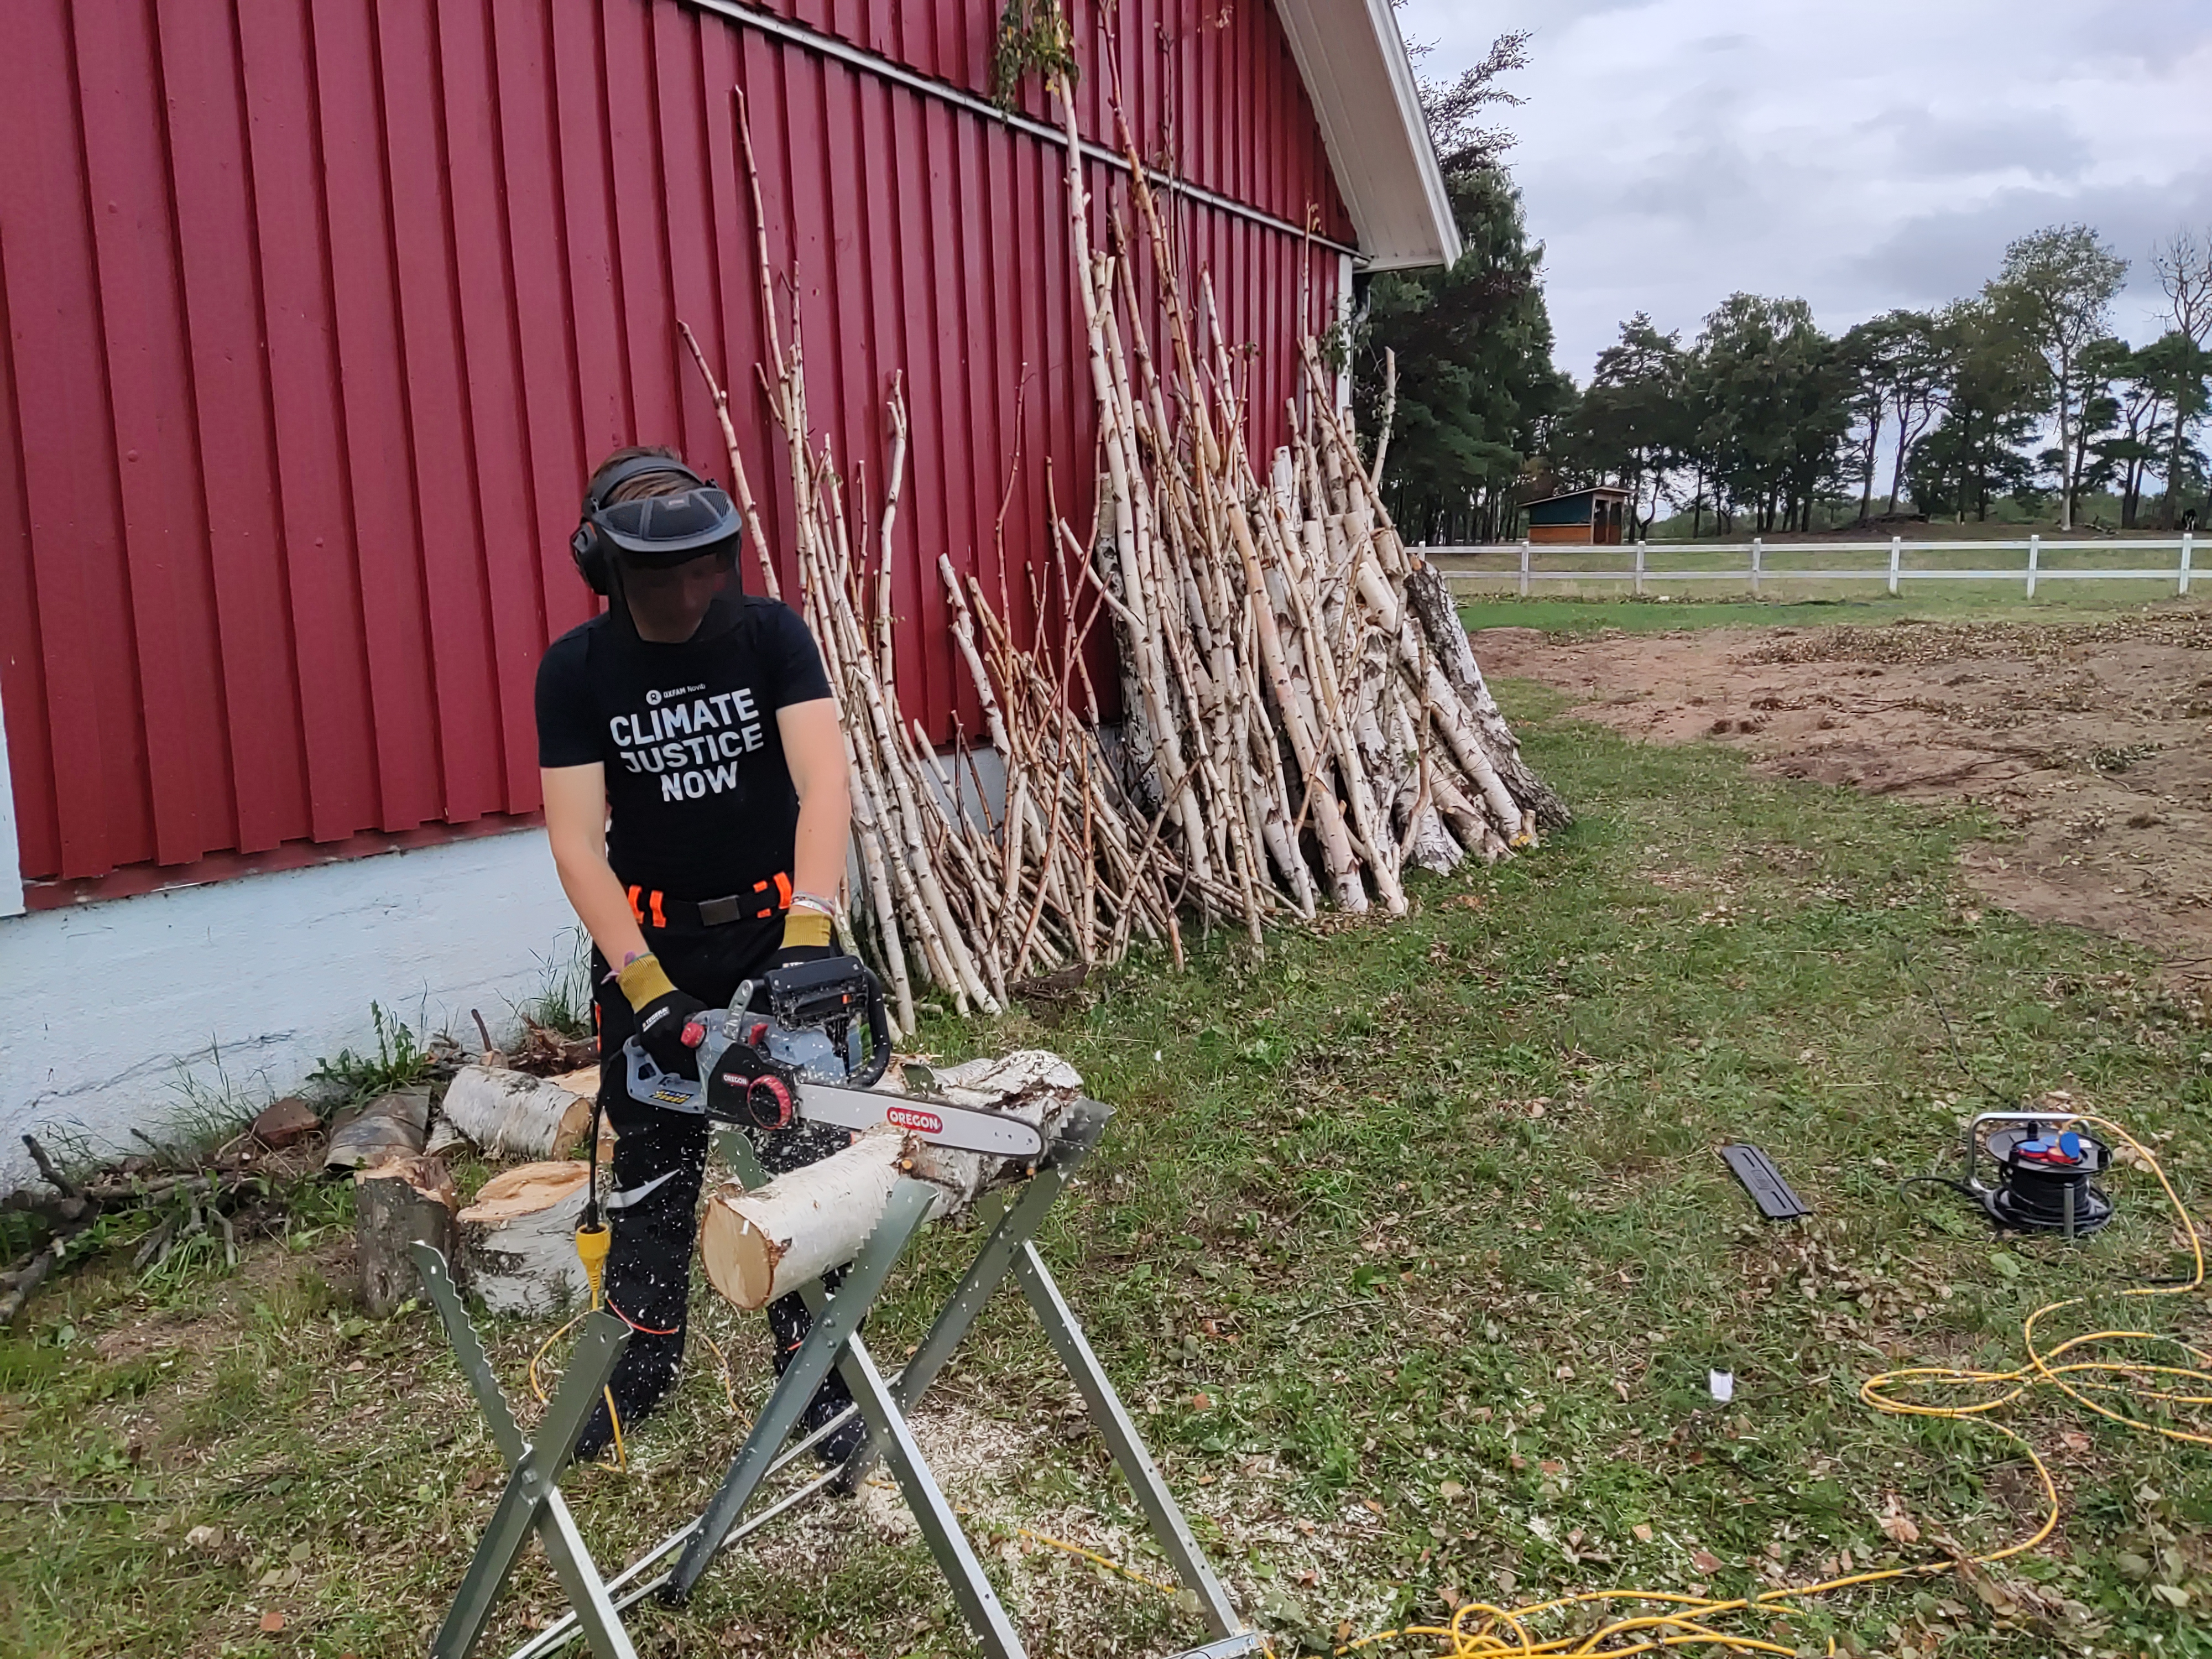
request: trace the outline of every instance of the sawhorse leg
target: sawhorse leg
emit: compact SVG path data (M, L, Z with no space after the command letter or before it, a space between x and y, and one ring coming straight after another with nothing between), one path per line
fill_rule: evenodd
M601 1395L630 1334L623 1321L602 1310L591 1315L534 1441L526 1441L503 1395L441 1253L419 1241L410 1247L422 1279L501 1453L511 1468L508 1480L453 1604L433 1643L434 1659L465 1659L480 1635L522 1546L535 1529L597 1659L635 1659L635 1652L556 1485L585 1422Z
M1143 1443L1134 1425L1032 1243L1023 1243L1012 1268L1041 1326L1085 1401L1088 1411L1182 1583L1197 1595L1210 1628L1218 1638L1241 1638L1248 1633ZM1218 1644L1207 1651L1249 1652L1260 1646L1256 1636L1249 1646L1234 1649Z
M958 1346L984 1305L1010 1273L1015 1274L1049 1341L1066 1367L1182 1584L1194 1592L1216 1638L1243 1637L1246 1629L1215 1575L1118 1396L1031 1242L1045 1214L1100 1139L1110 1113L1088 1101L1063 1127L1048 1160L1009 1206L890 1392L901 1413L912 1411ZM850 1461L840 1480L849 1490L864 1477L881 1443L872 1431Z
M823 1299L818 1284L806 1288L816 1316L807 1336L795 1352L662 1592L671 1601L684 1600L736 1522L833 1364L837 1365L866 1421L884 1438L899 1484L969 1622L994 1659L1023 1659L1019 1641L946 1502L915 1446L905 1422L857 1332L891 1268L927 1217L936 1194L927 1183L902 1180L873 1231L835 1293Z

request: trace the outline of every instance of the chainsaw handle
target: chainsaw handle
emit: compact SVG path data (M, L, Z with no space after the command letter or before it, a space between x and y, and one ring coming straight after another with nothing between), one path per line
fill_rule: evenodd
M866 1016L870 1041L870 1057L862 1069L848 1079L848 1086L862 1088L872 1086L886 1072L892 1054L892 1042L884 993L879 978L863 964L860 974L866 990Z

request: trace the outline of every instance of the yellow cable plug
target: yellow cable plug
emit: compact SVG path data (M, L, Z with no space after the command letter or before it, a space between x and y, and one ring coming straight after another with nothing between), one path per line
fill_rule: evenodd
M589 1288L592 1309L598 1310L602 1303L604 1269L611 1249L611 1230L603 1223L597 1225L580 1225L575 1231L574 1244L578 1257L584 1269Z
M594 1311L602 1306L605 1265L611 1249L611 1229L603 1223L594 1225L579 1224L574 1235L574 1247L588 1283L591 1307ZM619 1468L626 1469L627 1462L619 1416L609 1388L602 1392L609 1412Z

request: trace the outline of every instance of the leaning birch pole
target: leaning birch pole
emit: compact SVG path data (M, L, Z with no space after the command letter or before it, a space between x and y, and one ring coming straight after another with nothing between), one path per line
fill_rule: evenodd
M739 105L766 356L757 371L762 406L787 449L793 510L783 547L770 549L737 450L740 416L689 329L684 334L731 449L732 481L766 568L785 557L838 700L854 802L854 915L839 932L875 957L905 1031L934 995L956 1012L999 1010L1037 975L1087 972L1146 941L1182 963L1188 924L1234 927L1263 947L1267 923L1336 908L1401 915L1421 902L1419 880L1527 849L1569 817L1528 763L1485 681L1441 577L1400 540L1386 505L1395 363L1387 363L1382 422L1365 449L1310 340L1239 341L1224 324L1208 270L1190 266L1117 109L1134 217L1097 247L1074 103L1060 83L1068 258L1096 429L1095 500L1086 529L1063 517L1048 466L1041 547L1021 574L1035 627L1016 634L1007 581L992 596L949 549L932 551L963 713L908 702L911 622L896 606L919 586L900 567L899 514L907 493L908 416L897 375L886 385L882 452L840 458L811 427L796 286L771 267L757 167ZM1284 353L1301 371L1298 393L1262 416L1250 393L1252 348ZM1097 726L1092 640L1102 620L1115 649L1124 705L1118 734ZM1005 784L985 788L981 745L995 757Z

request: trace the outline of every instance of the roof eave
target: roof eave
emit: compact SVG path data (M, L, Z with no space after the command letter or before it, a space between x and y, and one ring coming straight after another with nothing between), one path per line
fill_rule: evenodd
M1421 112L1417 80L1389 0L1276 0L1278 14L1309 95L1338 185L1353 221L1364 267L1371 270L1414 269L1455 263L1462 252L1447 188ZM1395 123L1375 120L1372 112L1386 103L1399 117Z

